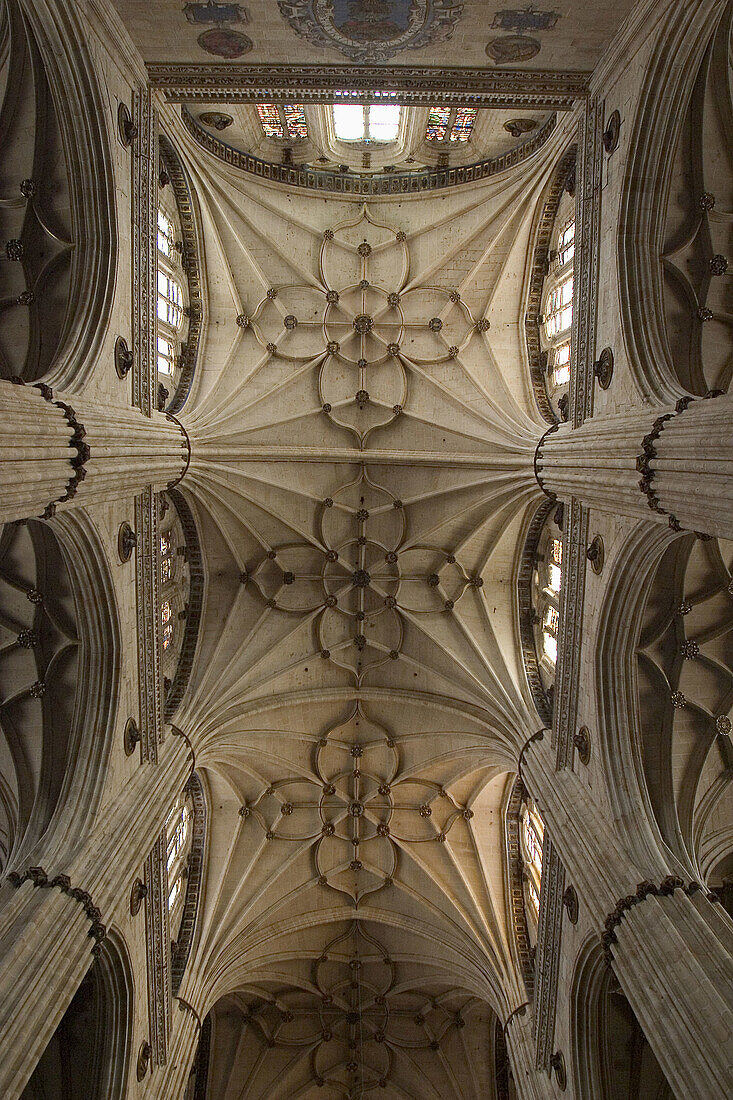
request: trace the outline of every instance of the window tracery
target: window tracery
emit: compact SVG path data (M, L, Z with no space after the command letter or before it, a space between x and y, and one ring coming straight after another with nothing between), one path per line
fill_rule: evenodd
M271 103L257 104L257 110L264 135L269 138L300 140L308 137L308 129L303 104L287 104L279 105Z

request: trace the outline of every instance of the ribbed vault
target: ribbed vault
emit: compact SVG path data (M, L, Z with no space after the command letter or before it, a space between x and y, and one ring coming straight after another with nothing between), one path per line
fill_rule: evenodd
M381 1085L393 1096L486 1096L492 1012L503 1018L525 997L509 937L501 808L519 748L538 724L519 654L515 582L527 523L539 497L531 463L544 426L532 395L523 334L528 262L542 192L572 132L569 125L547 142L550 151L480 186L414 202L364 204L268 189L209 158L176 128L201 205L211 307L192 393L183 413L194 456L186 480L210 580L197 664L175 722L193 737L212 801L209 869L198 939L181 994L214 1005L214 1096L307 1096L322 1078L327 1096L355 1096ZM348 967L363 957L366 980L354 990Z

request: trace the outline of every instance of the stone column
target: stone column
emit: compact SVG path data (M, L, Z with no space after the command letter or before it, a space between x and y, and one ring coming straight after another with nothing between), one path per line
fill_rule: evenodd
M567 880L575 886L581 905L587 906L624 992L673 1090L680 1097L716 1097L728 1095L733 1077L733 925L719 906L710 900L703 889L666 873L663 864L640 868L621 843L612 824L590 796L588 787L570 768L555 770L554 753L547 738L531 745L524 760L524 778L565 865Z
M724 395L709 399L680 398L676 406L594 418L575 429L568 423L543 437L536 455L536 474L543 489L563 500L574 496L589 507L624 515L667 522L674 530L687 530L725 538L733 538L733 395Z
M191 771L191 757L183 740L170 736L161 747L158 766L141 765L105 811L103 826L62 858L57 847L38 851L35 867L14 867L0 886L0 1050L0 1095L5 1100L17 1100L93 959L94 948L104 937L117 912L125 912L129 920L129 892L160 829L167 809L183 788ZM136 919L144 922L143 910Z
M87 399L54 393L47 385L17 385L0 380L0 522L41 516L49 518L58 506L66 507L68 502L86 505L132 496L151 483L157 492L182 475L188 464L188 443L184 431L176 422L157 412L149 418L133 407L112 408Z
M529 1006L511 1014L507 1021L505 1029L505 1037L511 1070L519 1100L546 1100L555 1093L547 1075L535 1067L535 1045L532 1027L532 1016Z

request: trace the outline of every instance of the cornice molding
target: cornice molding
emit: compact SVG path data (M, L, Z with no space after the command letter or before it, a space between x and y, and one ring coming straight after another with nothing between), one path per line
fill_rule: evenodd
M332 193L367 195L417 194L486 179L521 163L541 149L556 128L558 115L552 115L531 139L499 156L469 165L446 168L434 168L413 172L396 172L385 175L361 175L356 172L340 173L307 167L271 163L232 147L197 123L185 106L181 112L182 121L193 138L201 147L227 164L267 181Z
M544 70L489 70L482 68L385 66L241 65L174 63L152 63L147 66L152 86L162 92L169 102L196 101L256 102L274 95L279 98L297 97L298 101L306 103L333 102L334 94L349 88L349 102L370 103L375 90L401 92L401 101L407 105L467 105L500 108L529 107L570 110L577 99L586 96L591 75L588 71L560 72Z

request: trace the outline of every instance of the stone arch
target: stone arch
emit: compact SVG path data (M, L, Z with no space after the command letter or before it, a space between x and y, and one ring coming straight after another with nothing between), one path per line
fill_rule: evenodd
M122 1100L126 1093L133 1022L133 982L131 966L124 939L113 929L102 943L99 956L91 965L35 1068L22 1094L22 1100L45 1100L51 1096L58 1100Z
M105 553L94 527L82 510L60 514L51 524L33 520L22 525L8 524L0 534L2 553L2 587L8 603L5 634L11 621L24 627L4 652L6 680L2 709L2 808L6 867L23 873L34 862L54 870L56 852L78 841L98 808L113 740L118 681L119 637L113 590ZM41 748L38 752L38 726L43 730Z
M600 945L593 939L588 939L577 957L571 992L571 1027L573 1039L572 1075L574 1079L575 1095L588 1100L672 1100L673 1094L630 1005L621 991L613 971L605 962Z

